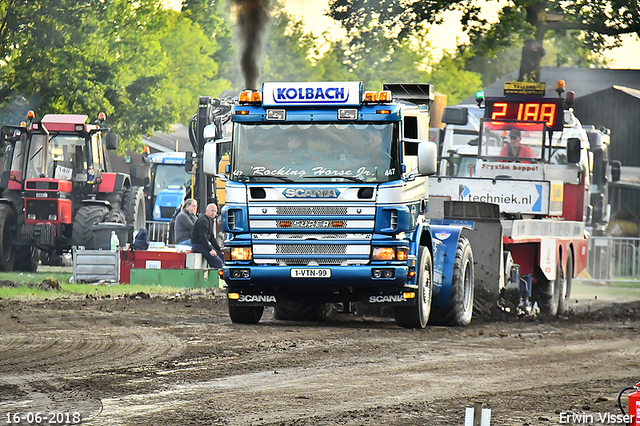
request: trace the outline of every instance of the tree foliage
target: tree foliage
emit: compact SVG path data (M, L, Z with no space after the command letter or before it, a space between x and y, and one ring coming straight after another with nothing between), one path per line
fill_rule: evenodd
M0 94L2 106L22 96L40 117L47 113L69 113L86 114L93 118L101 111L107 112L108 122L120 134L125 146L135 144L143 134L149 134L155 130L166 130L170 124L179 121L185 122L196 108L198 93L218 91L227 86L227 82L214 78L218 66L212 58L217 48L213 39L204 35L201 28L175 11L163 9L157 0L142 0L134 3L126 0L87 1L59 0L33 2L16 0L6 5L0 48L5 64L0 70L0 78L3 82Z
M453 1L449 0L404 1L384 0L330 0L330 16L340 22L345 29L357 39L364 39L371 34L370 22L376 22L387 37L402 38L409 34L414 34L431 25L442 23L443 13L449 11L461 11L463 28L470 36L471 46L462 50L471 49L472 55L485 59L484 66L490 65L485 61L497 60L514 46L523 48L520 58L520 80L530 79L539 80L539 70L548 48L544 44L545 40L554 42L552 50L557 51L556 64L587 63L603 64L599 57L604 51L620 44L621 35L633 33L640 34L640 4L635 0L513 0L505 3L500 12L498 22L491 24L482 17L480 8L474 0ZM482 65L479 61L469 61L470 65Z

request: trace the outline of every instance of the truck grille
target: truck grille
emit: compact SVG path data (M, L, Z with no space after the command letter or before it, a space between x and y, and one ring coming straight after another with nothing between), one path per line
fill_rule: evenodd
M346 244L328 244L324 245L306 244L280 244L276 246L276 254L288 254L307 255L311 254L332 255L342 255L346 254L347 246Z
M347 214L347 207L341 206L281 206L276 208L276 213L279 215L327 215L338 216Z
M57 218L58 210L58 204L57 199L47 199L37 200L27 199L26 204L26 214L28 218L31 215L35 215L35 219L31 220L49 220L50 215L56 215Z
M161 205L160 210L160 214L161 218L167 219L171 219L176 210L176 208L174 207L162 207Z

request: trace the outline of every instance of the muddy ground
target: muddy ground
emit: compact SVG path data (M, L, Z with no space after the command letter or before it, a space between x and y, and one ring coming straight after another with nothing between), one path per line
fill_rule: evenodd
M554 320L511 318L483 322L475 321L467 328L429 327L425 330L399 329L391 318L341 316L326 323L301 323L276 321L269 310L257 326L235 325L228 318L222 291L170 295L36 301L0 300L0 424L14 424L14 414L43 413L47 425L52 412L60 425L73 423L74 418L91 425L443 425L464 425L464 409L479 400L491 411L491 425L551 425L576 423L590 414L598 425L602 416L621 414L616 405L617 392L640 381L640 302L619 298L594 300L599 287L576 287L579 293L569 315Z

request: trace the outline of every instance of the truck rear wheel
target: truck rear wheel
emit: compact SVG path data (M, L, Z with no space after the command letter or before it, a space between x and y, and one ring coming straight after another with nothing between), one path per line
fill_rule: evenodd
M108 207L101 205L86 205L79 208L73 220L72 237L72 244L76 246L83 246L88 250L94 250L94 236L92 228L95 223L103 223L109 211Z
M557 316L561 298L563 294L563 288L564 282L560 256L558 256L556 271L556 280L549 280L544 277L537 282L536 291L536 299L541 313L550 316Z
M262 316L264 310L264 306L241 306L233 305L229 304L228 309L230 318L233 323L248 324L258 324Z
M3 271L8 272L13 270L15 261L15 252L12 239L12 232L14 216L12 208L6 205L0 205L0 270Z
M419 260L416 277L416 282L418 286L416 297L416 304L410 306L394 308L395 319L398 326L406 328L424 328L428 321L430 315L431 309L433 282L432 281L432 260L430 252L425 246L419 246Z
M471 321L473 312L474 298L474 271L473 256L470 244L467 238L461 235L458 241L452 278L449 305L442 307L433 307L433 312L431 316L430 322L438 325L457 326L467 326Z
M317 321L321 320L321 306L317 304L307 304L298 303L294 304L290 304L287 306L274 307L274 319L286 321Z

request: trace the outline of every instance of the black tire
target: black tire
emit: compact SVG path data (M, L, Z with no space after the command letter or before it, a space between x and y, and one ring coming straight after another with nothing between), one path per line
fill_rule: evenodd
M229 304L228 309L230 318L233 323L248 324L258 324L263 314L264 310L264 306L241 306L233 305Z
M12 208L7 205L0 205L0 270L6 272L13 271L15 263L15 251L13 243L13 237L15 216Z
M132 241L133 233L135 230L139 230L146 227L146 211L144 195L144 191L142 187L136 186L132 186L126 190L123 196L122 205L121 209L124 213L126 218L126 223L133 226L129 233L129 240Z
M566 314L569 309L570 300L573 274L573 258L571 252L567 252L567 259L565 268L566 272L564 273L561 272L562 276L562 284L558 304L558 310L557 315L562 315Z
M14 269L15 271L32 272L37 272L38 264L40 260L40 251L37 247L33 246L19 245L21 246L15 246L15 262Z
M557 259L556 276L556 280L548 280L543 274L540 280L538 280L535 293L536 295L535 300L538 304L541 313L550 316L557 316L560 302L560 295L562 291L563 275L560 255Z
M429 319L433 294L432 269L432 261L431 254L428 248L420 245L418 256L418 265L416 277L416 282L418 286L415 305L403 307L398 307L394 308L394 314L397 325L406 328L425 328Z
M94 236L92 228L95 223L103 223L109 211L108 207L100 205L87 205L81 207L78 210L73 220L72 237L72 244L76 246L84 246L86 250L94 250Z
M434 306L430 319L430 323L439 325L454 326L465 326L470 324L473 315L474 297L474 265L473 256L470 244L467 238L461 235L457 245L453 271L449 304L443 307L438 307Z
M318 304L313 304L293 303L286 306L274 307L274 319L286 321L318 321L322 319L323 306Z
M106 216L104 221L107 222L113 223L126 224L126 217L123 211L118 209L112 209Z
M98 198L109 202L112 210L119 210L122 208L123 194L122 190L109 193L103 193L99 194Z

